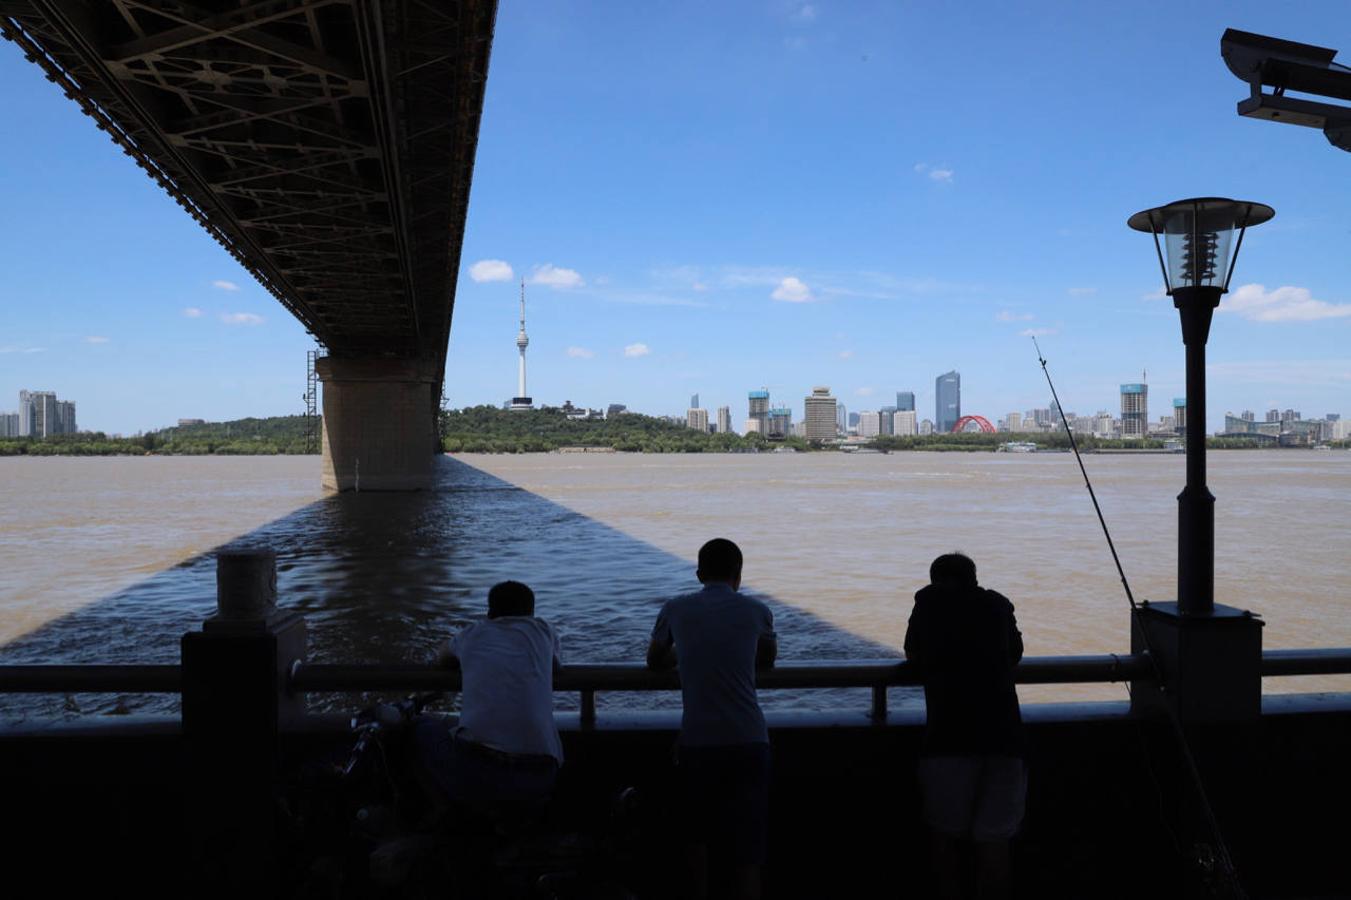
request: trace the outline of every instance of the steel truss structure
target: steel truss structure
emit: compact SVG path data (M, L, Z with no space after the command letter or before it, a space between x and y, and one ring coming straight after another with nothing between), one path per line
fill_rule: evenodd
M496 11L493 0L0 0L0 30L271 293L335 356L418 358L442 376Z

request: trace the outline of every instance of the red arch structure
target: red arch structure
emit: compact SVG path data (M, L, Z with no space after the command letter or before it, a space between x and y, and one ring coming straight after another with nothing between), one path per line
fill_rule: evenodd
M963 431L969 423L975 423L979 426L981 433L995 433L996 429L988 420L981 416L977 415L971 416L963 416L956 422L951 430L951 433L959 433Z

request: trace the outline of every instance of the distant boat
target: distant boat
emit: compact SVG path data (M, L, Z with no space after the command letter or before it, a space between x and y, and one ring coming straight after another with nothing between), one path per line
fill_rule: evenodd
M1011 441L1001 444L998 448L1000 452L1021 453L1033 453L1038 451L1038 446L1035 442L1025 441Z
M1176 453L1185 453L1185 447L1181 441L1174 439L1164 440L1163 449L1166 451Z

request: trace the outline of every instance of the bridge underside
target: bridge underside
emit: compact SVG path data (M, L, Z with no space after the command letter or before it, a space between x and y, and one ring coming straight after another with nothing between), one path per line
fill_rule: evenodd
M358 407L363 426L325 427L325 484L338 489L355 486L341 468L345 460L364 460L363 488L423 486L421 480L396 461L431 454L496 9L489 0L0 0L0 31L35 63L328 349L325 413ZM381 400L400 395L391 411Z

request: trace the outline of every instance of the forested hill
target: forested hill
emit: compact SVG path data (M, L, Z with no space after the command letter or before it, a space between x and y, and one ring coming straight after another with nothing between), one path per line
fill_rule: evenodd
M554 450L565 447L590 447L639 452L725 452L764 447L767 442L758 435L712 434L688 428L684 425L636 413L622 413L606 419L570 418L557 408L512 411L490 406L478 406L441 412L442 447L449 452L534 452ZM789 439L786 444L804 449L806 444L798 439Z

